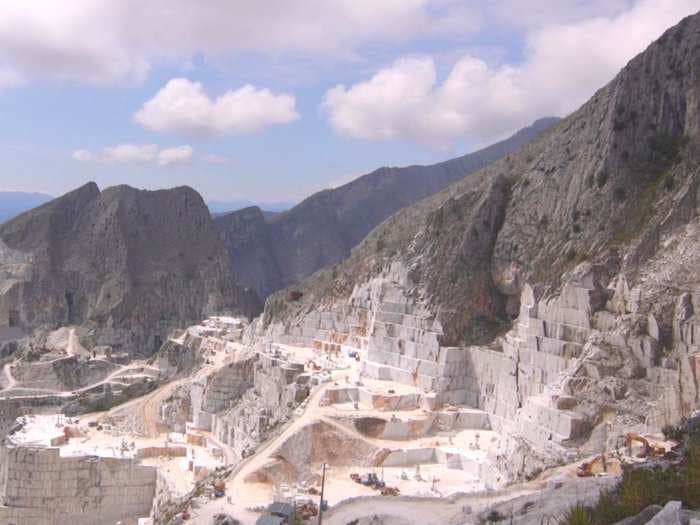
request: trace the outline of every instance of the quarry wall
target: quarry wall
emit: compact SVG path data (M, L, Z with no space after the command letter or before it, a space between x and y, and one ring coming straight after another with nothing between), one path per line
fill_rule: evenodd
M140 466L135 459L105 458L92 456L72 457L61 457L58 448L9 447L0 449L0 523L22 525L92 525L99 516L100 522L109 523L149 516L155 492L156 482L156 468Z

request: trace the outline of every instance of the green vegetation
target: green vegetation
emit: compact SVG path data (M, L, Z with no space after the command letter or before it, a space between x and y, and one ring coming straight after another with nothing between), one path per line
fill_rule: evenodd
M651 181L647 180L641 187L638 194L634 197L634 206L630 207L627 212L624 223L619 225L613 238L614 243L625 244L631 240L643 230L645 225L654 214L653 206L665 179L659 177L655 180ZM622 199L619 199L617 195L613 195L616 201L624 200L625 196L623 188L622 193Z
M579 503L567 511L564 517L564 523L571 525L592 525L593 523L592 509Z
M564 514L560 520L560 525L610 525L625 518L636 515L650 505L664 505L670 501L681 501L685 508L700 509L700 431L688 436L682 427L669 427L664 428L664 433L676 437L682 437L685 441L684 455L681 460L665 469L658 467L653 468L625 467L621 481L615 488L602 494L597 503L592 506L577 504Z
M686 141L685 137L676 136L665 130L658 130L649 140L650 159L653 169L651 175L656 176L667 171L672 166L680 160L680 154Z
M492 510L487 516L485 522L488 523L497 523L503 521L507 519L507 516L504 515L500 513L496 510Z

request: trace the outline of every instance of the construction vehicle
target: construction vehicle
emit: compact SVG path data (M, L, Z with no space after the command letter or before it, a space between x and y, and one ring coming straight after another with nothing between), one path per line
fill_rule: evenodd
M655 456L664 456L667 452L665 447L660 446L653 444L646 438L638 434L630 433L625 435L625 440L629 456L633 456L632 443L635 442L641 443L643 447L643 451L639 457L646 457L650 455Z
M384 496L398 496L400 492L398 488L396 487L391 487L385 486L385 487L381 489L381 495Z
M374 485L376 481L376 475L372 473L370 473L363 476L361 476L361 484L365 486L374 486Z
M593 469L596 463L601 463L603 472L607 471L607 465L605 455L604 453L598 456L597 456L588 462L584 462L578 466L577 471L577 476L582 477L590 477L595 475Z
M226 489L225 482L222 480L218 480L213 484L214 488L214 495L216 498L220 498L224 496L225 496Z
M386 486L384 481L380 480L375 473L370 472L362 476L356 473L350 474L350 478L355 482L374 489L377 490L381 490Z
M297 509L297 514L301 519L305 521L310 519L318 515L318 507L315 503L311 502L303 505Z

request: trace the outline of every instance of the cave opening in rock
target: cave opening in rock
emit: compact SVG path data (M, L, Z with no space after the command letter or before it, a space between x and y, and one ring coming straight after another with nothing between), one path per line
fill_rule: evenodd
M65 297L67 309L67 321L69 325L76 324L75 317L75 313L74 292L66 292Z

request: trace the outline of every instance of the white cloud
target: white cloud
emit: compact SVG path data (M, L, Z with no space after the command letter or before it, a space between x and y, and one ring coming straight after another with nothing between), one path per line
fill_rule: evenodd
M227 164L231 160L227 157L222 155L214 154L206 154L201 156L201 159L205 162L212 164Z
M189 144L177 147L164 149L159 152L157 157L158 165L163 167L167 166L183 164L187 164L191 161L193 153L193 149Z
M567 114L579 106L631 59L666 29L697 10L697 0L641 0L629 9L610 16L597 16L566 23L555 23L536 28L528 34L524 61L520 64L492 66L480 59L466 55L457 62L442 83L438 83L434 61L429 57L400 59L371 78L350 87L339 85L327 91L323 104L332 128L339 134L358 139L373 140L403 139L439 147L447 146L460 136L489 141L542 116Z
M33 0L30 5L21 0L7 0L0 3L0 64L12 71L19 78L27 79L42 77L83 81L89 83L103 84L121 81L142 80L150 66L143 55L135 52L124 38L119 27L123 22L116 18L111 18L111 2L103 0L75 0L61 4L48 0Z
M80 149L73 152L71 156L74 160L84 162L94 160L94 155L89 151L84 149Z
M335 57L352 57L362 46L372 43L399 42L435 35L462 34L475 27L475 17L457 0L314 0L266 0L262 2L232 2L228 0L148 0L73 0L66 2L51 0L3 0L0 4L0 67L7 67L19 78L54 78L101 84L141 81L154 63L164 62L184 64L199 54L209 59L234 56L248 52L274 55L307 53Z
M149 162L155 160L158 152L158 146L154 144L137 145L135 144L123 144L115 146L108 146L103 149L103 159L107 162Z
M156 144L121 144L113 146L105 146L98 155L86 149L75 150L71 155L74 160L84 162L92 161L106 163L138 163L143 164L154 163L162 167L168 167L190 163L194 151L191 145L183 145L175 147L161 149Z
M182 78L176 78L171 80L133 116L135 122L152 131L178 133L188 135L215 135L238 134L257 132L270 125L290 123L300 117L295 109L295 97L285 94L276 94L267 89L258 89L248 84L234 91L230 90L215 99L208 98L201 83Z
M20 73L13 69L9 67L0 67L0 88L16 87L25 84L26 80Z

